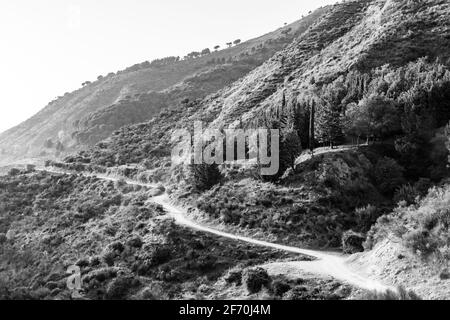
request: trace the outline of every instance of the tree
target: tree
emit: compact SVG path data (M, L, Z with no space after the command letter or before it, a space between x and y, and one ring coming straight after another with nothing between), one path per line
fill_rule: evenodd
M300 155L302 151L301 141L298 133L292 126L288 129L282 132L280 147L280 173L283 174L286 169L290 168L295 169L295 161Z
M316 101L312 100L310 111L309 128L309 148L312 155L314 154L314 150L315 134L315 102Z
M220 49L220 45L216 45L214 48L215 51L218 51Z
M383 96L373 95L360 101L359 105L354 104L350 104L346 113L345 119L346 127L346 133L350 135L355 136L359 139L362 136L366 137L368 141L370 138L385 139L393 136L401 131L400 117L395 102Z
M188 53L186 58L189 59L194 59L201 55L201 53L196 51L192 51L194 52Z
M210 49L208 48L204 49L203 49L201 53L203 55L207 55L211 53Z
M333 108L332 104L326 102L319 111L316 116L315 135L318 141L323 144L327 143L333 148L338 141L342 138L342 130L341 117L339 112Z
M373 177L376 183L380 190L387 194L391 194L399 187L404 184L405 180L403 174L405 169L397 163L393 158L384 157L378 161L373 170Z
M232 42L229 42L225 44L230 48L232 47L233 43Z
M450 166L450 123L448 124L447 125L445 129L446 145L447 148L449 153L448 160L448 166Z
M400 118L394 101L381 96L373 96L367 99L363 99L360 103L363 112L367 113L369 124L369 131L372 136L376 138L383 139L388 138L400 132L401 132Z
M344 133L349 136L356 138L356 144L359 146L360 138L363 137L368 139L369 135L369 123L367 115L363 113L365 112L356 103L352 103L347 106L347 110L344 119Z
M238 39L233 42L235 45L238 45L242 42L240 41L242 40Z

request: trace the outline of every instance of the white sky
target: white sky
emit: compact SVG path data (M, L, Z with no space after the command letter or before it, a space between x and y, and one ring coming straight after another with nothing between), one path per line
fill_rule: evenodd
M173 55L184 55L189 52L217 45L224 47L226 42L239 38L245 40L259 36L296 20L313 9L336 2L335 0L168 0L5 0L0 2L0 132L20 123L36 113L55 97L79 88L85 80L95 80L98 75L104 75L147 60Z

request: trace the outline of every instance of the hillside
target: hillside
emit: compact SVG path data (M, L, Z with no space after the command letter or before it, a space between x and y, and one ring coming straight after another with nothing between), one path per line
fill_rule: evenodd
M170 155L170 133L177 128L190 128L194 120L201 120L216 128L222 128L229 124L233 126L258 127L283 115L289 117L291 112L298 115L297 125L303 146L307 145L309 127L309 112L313 104L319 112L343 114L369 98L376 100L378 96L392 100L400 110L405 103L409 109L424 99L432 100L448 94L448 64L450 43L449 4L445 1L429 1L419 3L408 1L352 1L334 6L302 35L286 48L241 79L202 100L173 105L149 123L126 127L114 133L112 137L92 150L82 155L95 165L111 166L143 162L151 163L153 153L157 153L153 167L158 163L162 155ZM420 111L426 113L427 108L435 108L434 119L440 119L431 125L435 128L445 125L449 117L448 101L444 98L438 109L431 105ZM427 128L429 134L428 141L434 136L434 129ZM426 81L434 81L438 86L432 89ZM401 47L397 50L388 51L394 44ZM425 91L430 91L429 97L422 97ZM359 136L366 138L368 134L363 131ZM324 138L317 143L329 143ZM431 64L420 59L426 57ZM353 133L349 132L346 137L351 138ZM415 125L403 123L403 127Z
M266 62L229 86L205 98L171 106L150 122L123 128L92 149L66 159L65 168L117 172L142 181L162 181L169 186L174 198L198 212L192 218L205 220L235 232L259 238L271 237L282 243L318 247L342 247L348 254L364 250L362 243L371 233L372 226L396 208L399 202L404 201L409 204L425 196L430 187L449 177L447 141L449 131L443 129L450 119L450 4L446 1L368 1L362 0L342 3L334 6L297 39ZM280 128L283 136L297 135L301 142L294 151L281 145L281 154L290 153L297 157L303 148L309 148L309 121L313 107L315 111L315 146L325 146L366 141L366 147L340 153L324 154L290 168L289 164L282 164L282 171L273 179L263 179L252 169L224 165L219 168L221 178L203 186L195 181L195 169L170 166L171 134L175 128L192 128L193 120L201 120L211 128L239 127L246 128L263 127ZM424 268L436 276L437 270L432 270L420 259L411 273ZM426 297L433 297L431 286L419 290ZM417 224L411 232L419 232Z
M304 279L296 277L269 276L265 271L254 267L263 263L311 259L303 256L215 237L178 226L167 216L162 207L147 201L152 191L144 188L106 181L92 177L87 177L30 172L22 171L0 178L0 200L3 216L0 223L0 299L37 299L72 299L67 286L66 271L69 264L81 267L84 299L142 299L146 300L189 299L203 300L214 299L272 299L308 297L312 299L346 299L352 291L351 287L331 279Z
M261 37L250 40L230 48L205 54L195 58L191 57L180 61L173 57L135 65L117 73L112 73L93 82L87 82L77 91L68 93L52 102L32 118L0 135L0 147L3 165L25 158L40 157L52 157L74 151L88 145L92 145L106 138L114 131L125 125L143 122L150 119L165 107L181 100L202 98L230 84L261 64L301 34L319 17L328 9L323 8L300 20Z
M344 268L354 268L364 279L415 290L422 298L449 299L449 264L450 90L450 3L446 0L358 0L343 2L326 8L299 31L269 57L258 53L200 70L165 88L142 93L83 117L74 135L90 147L67 156L61 161L46 161L47 172L11 170L8 175L0 178L2 262L24 272L25 277L15 277L4 267L0 296L64 297L67 292L62 290L61 269L54 270L56 282L49 287L42 282L55 262L75 261L84 268L88 297L94 299L160 297L171 299L195 297L200 299L231 298L245 295L250 299L274 298L293 299L344 299L361 296L371 299L418 299L417 294L403 289L397 293L362 293L336 281L324 282L308 263L310 259L250 246L233 240L245 237L255 243L262 242L313 250L340 251ZM170 156L175 142L171 138L175 129L193 130L195 120L201 120L204 127L221 130L229 127L242 129L267 128L280 130L280 170L273 176L261 176L259 159L237 159L221 164L173 165ZM162 193L172 201L183 219L234 237L225 239L202 233L200 228L184 229L153 201ZM15 286L27 287L24 292L9 289ZM32 253L48 250L45 258ZM23 261L35 262L37 272ZM103 132L105 122L112 126Z

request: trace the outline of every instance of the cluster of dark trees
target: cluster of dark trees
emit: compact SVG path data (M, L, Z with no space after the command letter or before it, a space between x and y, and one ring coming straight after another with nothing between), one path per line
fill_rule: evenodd
M299 133L303 147L320 146L335 146L342 143L391 143L402 157L404 164L417 174L430 164L426 159L431 152L432 142L439 129L444 127L450 119L450 70L446 65L438 61L431 61L423 58L399 68L386 66L364 73L355 70L341 76L329 83L317 83L311 78L310 88L285 106L286 111L295 115L292 120Z
M201 51L194 51L190 53L189 53L183 58L186 60L193 59L207 55L208 55L212 52L211 51L209 48L206 48Z
M186 60L193 59L197 58L211 54L211 50L208 48L206 48L201 51L194 51L188 54L183 58ZM237 45L241 43L241 41L242 40L238 39L234 41L226 44L228 47L232 47L234 45L232 44ZM217 52L220 48L220 45L216 45L213 50Z
M239 45L242 41L239 39L235 40L236 41L226 43L226 45L230 48L234 45L232 44L237 45Z

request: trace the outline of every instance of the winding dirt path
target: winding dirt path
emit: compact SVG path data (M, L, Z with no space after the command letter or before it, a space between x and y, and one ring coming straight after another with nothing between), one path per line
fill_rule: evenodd
M340 254L328 253L321 251L300 248L272 243L238 235L228 233L206 226L200 224L188 218L185 209L175 206L171 201L167 194L159 195L150 200L160 205L166 210L167 214L175 220L177 224L184 226L191 229L215 235L221 237L244 242L255 245L308 256L318 259L313 261L284 262L265 265L271 269L284 270L289 273L293 270L298 270L309 273L324 276L328 276L366 290L385 291L392 288L368 277L349 267L348 261L348 257ZM110 181L118 181L123 179L94 174L82 174L86 176L96 177L103 180ZM157 187L155 184L143 183L131 180L124 180L128 184L152 188ZM37 169L37 171L41 171L58 174L70 174L67 172L49 169Z

